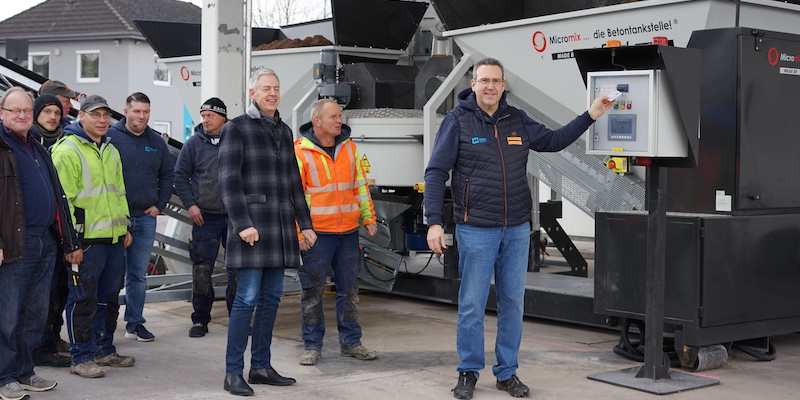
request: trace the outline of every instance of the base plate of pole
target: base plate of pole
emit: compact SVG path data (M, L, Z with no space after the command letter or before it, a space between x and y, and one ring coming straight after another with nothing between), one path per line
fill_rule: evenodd
M589 379L638 390L652 394L663 395L711 386L719 384L718 380L676 370L668 370L670 379L663 379L655 380L651 378L636 378L637 374L642 367L637 367L639 366L620 370L589 375Z

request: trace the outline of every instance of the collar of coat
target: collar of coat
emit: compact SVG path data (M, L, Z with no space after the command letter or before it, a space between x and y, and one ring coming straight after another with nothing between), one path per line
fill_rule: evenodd
M279 110L276 110L274 117L271 117L260 110L254 102L251 102L246 112L247 115L252 119L256 119L265 118L269 123L277 124L280 120Z

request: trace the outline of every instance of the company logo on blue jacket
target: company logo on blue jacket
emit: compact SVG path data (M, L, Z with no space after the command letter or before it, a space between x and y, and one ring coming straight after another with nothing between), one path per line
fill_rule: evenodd
M487 143L488 141L488 139L487 138L477 137L473 137L471 140L473 145L474 144Z
M157 152L157 149L149 146L145 146L144 148L145 152Z

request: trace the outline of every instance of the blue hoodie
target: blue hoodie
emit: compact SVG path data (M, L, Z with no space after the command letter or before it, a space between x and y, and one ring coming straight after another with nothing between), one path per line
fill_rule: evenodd
M174 164L165 140L157 133L148 126L143 134L138 136L128 130L125 126L126 118L124 118L108 129L107 136L111 138L111 142L119 151L123 166L123 173L131 217L138 217L143 215L145 210L154 204L160 211L164 209L172 194L174 178Z
M202 211L214 214L226 214L219 187L218 172L218 161L219 145L213 143L211 139L205 132L201 123L195 127L194 134L184 144L176 163L175 172L175 189L186 209L196 204Z

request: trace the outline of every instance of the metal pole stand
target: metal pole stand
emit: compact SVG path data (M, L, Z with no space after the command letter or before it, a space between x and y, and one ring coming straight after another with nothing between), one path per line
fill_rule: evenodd
M670 360L663 352L663 338L666 230L666 205L662 202L666 189L666 169L653 165L647 169L647 196L646 205L648 210L647 255L646 276L645 357L643 366L590 375L590 379L660 395L700 388L719 384L718 380L699 376L678 370L670 370Z

